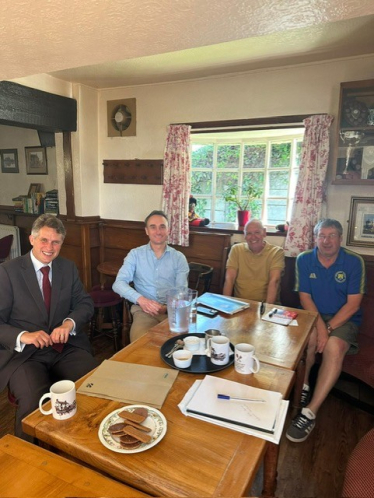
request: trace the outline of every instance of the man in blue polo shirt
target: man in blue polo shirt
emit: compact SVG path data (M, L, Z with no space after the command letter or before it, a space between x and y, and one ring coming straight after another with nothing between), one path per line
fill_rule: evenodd
M316 247L299 255L296 262L296 277L295 290L299 292L302 307L306 310L317 311L319 314L308 344L305 377L301 400L302 411L292 422L286 434L287 438L294 442L303 442L314 428L317 412L340 375L345 354L354 354L358 351L357 339L358 327L361 322L360 304L365 290L365 267L363 259L357 254L341 247L343 228L337 220L326 219L319 222L314 229ZM312 398L309 386L309 374L314 363L316 353L322 353L322 361L319 371L315 389Z

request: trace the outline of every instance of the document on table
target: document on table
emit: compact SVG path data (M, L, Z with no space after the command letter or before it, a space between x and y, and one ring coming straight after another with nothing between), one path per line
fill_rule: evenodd
M262 320L271 322L276 324L288 326L286 325L293 325L294 320L297 326L297 323L295 319L298 314L296 311L284 310L275 308L263 316Z
M241 432L259 437L278 444L281 436L289 402L282 400L282 395L276 392L255 388L242 384L211 376L207 376L201 381L196 381L178 406L185 415L196 418ZM265 399L264 403L230 400L223 400L216 398L221 392L232 397Z
M150 405L160 409L179 372L168 368L157 367L107 360L105 360L82 384L77 391L80 394L104 398L131 404L141 403Z

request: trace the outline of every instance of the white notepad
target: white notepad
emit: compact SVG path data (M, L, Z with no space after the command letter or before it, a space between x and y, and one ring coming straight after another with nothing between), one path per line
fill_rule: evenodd
M193 413L225 422L273 434L275 430L276 421L279 413L282 397L281 393L256 388L235 382L211 376L206 376L203 380L192 398L187 405L186 409L188 413ZM254 399L265 399L264 403L232 400L224 400L216 398L218 394L225 394L233 397Z

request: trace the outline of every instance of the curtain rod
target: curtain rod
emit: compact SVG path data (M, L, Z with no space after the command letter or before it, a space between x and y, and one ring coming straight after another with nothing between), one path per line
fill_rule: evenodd
M195 128L191 129L191 134L198 133L206 133L217 132L215 133L238 131L263 130L279 129L292 127L295 128L304 128L303 124L299 122L294 122L296 123L292 123L273 125L254 125L242 127L228 127L224 128L220 127L210 128Z
M231 129L235 127L247 128L248 127L273 126L293 126L297 123L302 126L303 120L310 117L319 114L317 113L311 113L313 114L298 115L255 118L247 119L225 120L210 121L204 122L199 122L171 123L175 125L187 125L191 126L191 131L196 129L203 130L215 128L222 129L222 128ZM320 115L326 115L326 113L320 113Z

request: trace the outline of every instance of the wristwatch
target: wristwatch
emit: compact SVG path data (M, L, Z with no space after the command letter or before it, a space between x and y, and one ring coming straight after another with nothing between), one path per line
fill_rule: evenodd
M330 323L328 322L327 321L326 326L327 330L330 335L333 331L333 329Z

